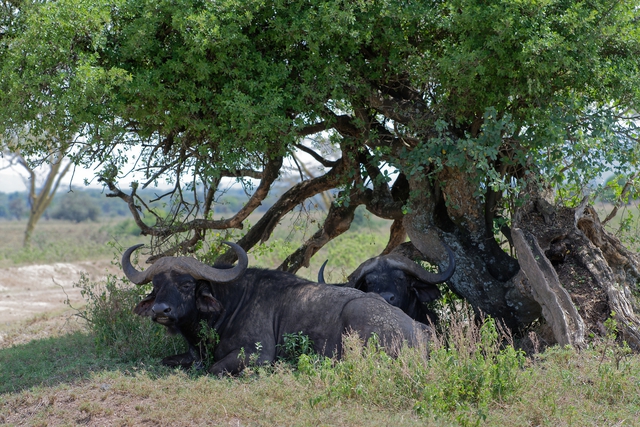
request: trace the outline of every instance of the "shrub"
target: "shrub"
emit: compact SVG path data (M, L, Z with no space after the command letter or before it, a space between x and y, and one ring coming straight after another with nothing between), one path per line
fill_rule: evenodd
M155 358L186 352L186 345L180 336L171 336L167 334L164 327L153 322L149 319L135 315L132 310L142 297L148 293L149 288L144 286L126 286L123 280L110 275L104 283L92 282L84 275L76 286L81 287L81 294L87 301L87 305L78 311L79 316L86 320L95 338L97 350L110 356L119 358L124 361L130 361L151 358Z
M397 358L392 358L383 351L373 336L365 346L357 337L347 336L344 341L344 358L336 363L331 363L330 359L314 359L306 355L300 355L298 366L300 380L322 391L312 399L312 405L331 405L337 400L345 398L360 400L365 403L398 409L412 407L418 415L431 416L463 410L462 414L475 414L476 420L463 419L457 420L463 425L481 421L493 401L507 401L517 396L526 382L528 372L524 370L525 354L510 343L508 334L503 333L492 318L486 318L481 326L465 321L451 322L452 329L444 335L435 336L422 348L404 348Z

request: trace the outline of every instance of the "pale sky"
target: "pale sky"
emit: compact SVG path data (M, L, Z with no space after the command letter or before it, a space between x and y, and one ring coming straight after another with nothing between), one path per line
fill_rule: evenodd
M24 179L28 177L27 172L22 172L20 166L14 166L13 168L5 169L6 163L0 158L0 187L0 192L7 193L28 191L27 190ZM75 173L72 180L72 171L69 171L60 184L60 190L63 186L67 186L72 182L74 186L85 188L84 182L85 178L90 179L94 176L94 172L91 170L76 168ZM86 188L92 188L101 189L102 185L95 180L93 184Z
M0 156L0 192L7 193L28 191L24 181L28 176L22 167L18 166L8 167L8 163L6 159ZM69 187L70 183L75 187L86 188L102 189L104 186L95 179L95 171L92 169L84 169L76 166L75 171L72 168L65 176L60 184L59 191L65 191L64 187ZM306 152L298 151L296 156L313 170L319 168L319 164L310 156ZM129 182L137 180L134 173L119 181L122 186L128 187ZM297 168L292 164L288 165L294 172L297 176ZM229 179L228 185L235 185L235 180ZM85 186L85 178L91 182L90 186ZM135 161L133 156L130 167L133 167ZM160 182L160 188L169 187ZM43 173L48 169L43 169Z

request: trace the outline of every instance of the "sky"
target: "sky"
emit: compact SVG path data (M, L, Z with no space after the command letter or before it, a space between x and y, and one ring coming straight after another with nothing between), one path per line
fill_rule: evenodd
M22 167L18 166L10 166L5 158L0 157L0 192L7 193L20 192L24 192L28 190L27 185L29 185L28 179L28 175ZM103 189L103 185L95 179L95 172L92 168L85 169L78 166L67 173L61 182L58 191L63 191L71 186L80 188ZM132 173L118 183L128 188L129 183L138 179L143 183L144 179L140 177L137 178L135 173ZM309 155L303 152L299 152L298 157L304 162L316 163ZM231 186L236 185L236 179L223 179L223 184ZM45 176L47 168L41 168L40 170L36 169L36 173L40 172L40 176ZM158 188L169 188L169 186L160 184ZM89 181L91 185L85 186L85 180ZM133 159L130 166L133 167L134 163Z
M7 163L5 159L0 158L0 192L6 193L21 192L27 191L28 179L28 175L18 166L7 168ZM91 170L76 168L75 173L72 177L72 171L69 171L62 181L59 189L72 184L73 186L85 188L84 182L85 178L91 180L94 172ZM86 188L92 188L101 189L102 185L96 181Z

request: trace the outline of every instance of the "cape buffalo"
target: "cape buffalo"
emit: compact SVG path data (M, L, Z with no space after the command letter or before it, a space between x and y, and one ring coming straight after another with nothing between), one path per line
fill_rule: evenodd
M383 297L389 304L399 308L413 319L423 323L436 323L436 315L424 305L439 298L441 294L436 284L444 282L450 278L454 273L456 265L454 255L449 246L443 243L449 259L448 266L445 271L438 274L428 272L407 257L399 253L393 253L376 257L363 262L349 277L349 282L337 285L355 288L363 291L376 293ZM323 272L326 264L326 260L318 272L318 283L325 283Z
M136 245L126 250L122 258L123 271L129 280L138 285L153 282L153 291L135 307L134 312L143 316L150 316L152 320L184 336L189 346L188 353L163 358L162 364L187 367L195 363L201 366L203 357L199 334L202 320L217 332L219 339L213 354L213 362L208 371L213 374L237 373L248 363L250 355L259 343L261 350L256 360L257 364L273 362L278 356L285 356L283 349L283 335L301 332L310 338L317 353L327 356L342 356L342 334L353 331L366 340L374 333L383 347L393 356L403 343L414 346L420 343L426 327L414 321L399 309L388 304L377 294L367 293L354 289L310 282L286 272L248 267L247 253L237 244L224 242L236 251L239 261L234 268L215 268L188 257L162 257L145 271L137 271L132 265L130 259L132 252L142 245Z

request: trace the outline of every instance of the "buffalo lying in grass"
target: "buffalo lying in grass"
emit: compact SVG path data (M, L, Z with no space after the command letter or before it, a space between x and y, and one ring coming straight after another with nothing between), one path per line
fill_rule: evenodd
M365 340L375 334L380 344L393 356L404 343L414 347L421 342L427 327L414 321L399 309L388 304L379 295L354 289L311 282L286 272L248 267L247 253L237 244L227 243L237 253L239 261L234 268L215 268L188 257L162 257L145 271L138 271L131 265L130 256L140 245L133 246L125 251L122 259L123 271L130 280L138 285L153 282L153 290L135 307L134 312L165 326L172 332L182 334L190 347L187 353L167 357L162 360L164 365L188 367L194 364L200 366L207 355L200 334L202 322L216 331L219 340L212 355L213 364L208 368L211 374L238 373L250 361L249 357L259 343L260 351L252 360L259 364L272 362L284 356L283 335L301 332L309 337L317 353L330 357L342 355L342 335L352 331Z
M376 257L363 262L349 277L349 282L337 285L350 287L364 291L376 293L383 297L390 304L399 308L413 319L423 323L436 323L436 315L424 305L441 297L441 293L436 284L444 282L452 277L455 271L456 264L453 252L448 245L442 243L449 257L447 270L440 273L430 273L410 259L400 253L392 253ZM324 275L325 261L318 273L318 283L325 283Z

